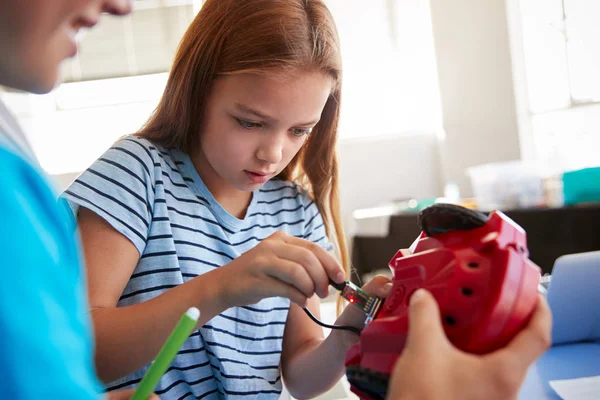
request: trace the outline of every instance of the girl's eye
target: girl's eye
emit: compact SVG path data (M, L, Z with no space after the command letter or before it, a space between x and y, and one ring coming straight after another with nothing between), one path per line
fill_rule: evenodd
M312 129L313 128L308 129L305 129L293 128L292 131L295 134L293 135L300 136L308 135L311 133Z
M260 123L250 121L238 118L235 119L242 128L250 130L251 129L258 128L262 127L262 124Z

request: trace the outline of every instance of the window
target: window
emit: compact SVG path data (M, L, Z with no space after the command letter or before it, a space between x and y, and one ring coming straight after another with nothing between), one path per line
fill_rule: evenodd
M156 106L166 83L167 73L117 78L63 84L55 91L47 95L39 96L30 95L27 114L20 116L35 152L43 168L50 174L59 174L82 171L86 168L118 139L122 136L136 132L148 118Z
M399 134L418 131L433 132L441 123L441 116L431 21L428 0L326 0L338 27L342 50L344 74L344 88L340 134L342 138L351 138Z
M147 119L159 100L166 82L167 72L179 41L199 6L199 0L136 1L136 12L125 18L105 17L98 28L84 34L78 57L67 62L62 70L62 85L51 94L40 96L6 93L2 96L21 120L44 169L53 174L81 171L88 166L119 137L137 131ZM433 41L428 0L325 0L337 23L341 42L344 67L344 90L340 131L342 139L421 132L434 133L441 121Z
M600 146L600 62L600 27L597 22L600 17L600 3L596 0L519 0L524 64L529 110L536 156L550 170L557 171L600 165L600 157L597 150Z

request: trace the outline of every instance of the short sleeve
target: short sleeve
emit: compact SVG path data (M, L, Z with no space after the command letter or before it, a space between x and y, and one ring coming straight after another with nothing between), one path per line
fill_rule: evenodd
M62 197L67 200L76 217L80 207L87 208L99 215L134 244L139 253L143 254L152 218L152 210L154 199L154 161L146 141L132 137L124 139L118 142L106 152L75 180L72 185L63 192Z
M0 253L2 257L0 264L0 372L2 383L2 397L25 399L56 398L65 399L97 399L101 387L95 376L93 365L93 349L91 329L85 293L85 286L79 250L72 234L64 223L65 211L57 206L55 195L49 185L34 168L14 154L0 148L0 169L3 175L0 181Z

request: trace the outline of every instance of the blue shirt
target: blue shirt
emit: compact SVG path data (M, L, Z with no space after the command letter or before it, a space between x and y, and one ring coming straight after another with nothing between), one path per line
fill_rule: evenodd
M83 271L72 221L69 228L69 208L57 204L54 192L37 168L0 132L0 257L0 397L10 399L36 399L51 398L67 400L97 399L101 387L94 374L91 322L87 313Z
M250 249L275 232L280 231L315 242L329 250L330 246L318 208L303 189L294 183L275 179L268 182L253 193L245 218L239 220L222 208L202 181L188 155L176 149L165 149L139 137L131 136L119 141L75 181L64 193L76 214L80 206L91 209L134 244L141 256L118 302L118 306L126 306L144 302L196 277L228 263ZM231 308L216 316L190 337L155 390L163 399L240 397L277 399L281 391L280 363L283 335L290 302L285 298L273 297L249 306ZM144 374L146 368L110 384L109 389L134 387Z

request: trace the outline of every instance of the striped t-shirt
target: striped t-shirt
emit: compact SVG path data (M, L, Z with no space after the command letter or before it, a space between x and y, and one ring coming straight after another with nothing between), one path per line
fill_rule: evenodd
M238 219L224 210L203 183L187 154L175 149L165 149L144 139L132 136L119 141L78 178L63 194L76 214L80 205L97 213L134 244L141 256L117 306L126 306L146 301L201 274L228 263L255 246L262 240L279 230L317 243L329 250L331 246L326 237L322 219L315 204L299 186L294 183L273 179L255 191L244 219ZM186 342L156 389L162 399L215 398L242 396L257 398L277 398L281 393L280 360L284 328L290 303L287 299L274 297L250 306L231 308L209 321ZM148 367L108 385L109 390L135 387Z

